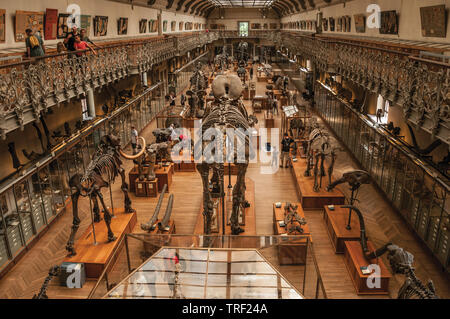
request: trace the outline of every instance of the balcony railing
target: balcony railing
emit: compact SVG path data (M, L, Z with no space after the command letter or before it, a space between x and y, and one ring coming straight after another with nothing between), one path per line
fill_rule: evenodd
M329 39L322 39L311 36L294 35L290 33L283 33L278 44L288 49L290 55L299 55L312 61L319 72L327 72L340 75L346 80L353 82L370 91L381 95L392 103L401 106L406 119L414 125L423 129L446 143L450 143L450 64L434 60L426 60L413 54L418 50L385 46L376 47L354 42Z
M38 120L42 111L85 93L89 90L97 88L126 77L130 75L145 72L151 69L153 65L178 55L183 55L188 51L211 42L218 38L216 33L194 33L181 37L157 37L125 42L100 48L95 55L88 50L76 52L81 56L71 53L47 55L41 58L0 66L0 134L4 140L7 133L19 128L23 129L26 124Z

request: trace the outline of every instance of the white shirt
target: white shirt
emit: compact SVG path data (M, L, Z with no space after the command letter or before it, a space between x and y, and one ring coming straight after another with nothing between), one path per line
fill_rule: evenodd
M132 144L136 144L137 142L138 133L136 129L133 129L131 132L131 142Z

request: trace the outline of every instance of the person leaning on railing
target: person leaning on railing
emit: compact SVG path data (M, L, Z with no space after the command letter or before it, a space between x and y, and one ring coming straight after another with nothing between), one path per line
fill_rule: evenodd
M43 41L40 35L36 33L35 33L30 29L26 29L26 31L27 37L25 41L27 50L27 56L28 58L44 56L45 54L45 46Z
M75 38L74 47L77 52L76 53L77 56L79 57L85 54L85 52L82 52L83 50L90 49L93 53L95 55L97 54L93 47L86 42L81 40L80 35L76 35Z

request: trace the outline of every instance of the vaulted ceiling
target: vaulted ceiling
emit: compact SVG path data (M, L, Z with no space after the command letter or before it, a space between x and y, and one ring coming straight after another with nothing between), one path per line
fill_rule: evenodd
M113 1L120 2L138 6L152 7L194 15L206 17L215 9L222 8L224 9L229 8L264 8L275 11L279 17L297 13L317 9L336 4L350 1L352 0L265 0L110 0Z

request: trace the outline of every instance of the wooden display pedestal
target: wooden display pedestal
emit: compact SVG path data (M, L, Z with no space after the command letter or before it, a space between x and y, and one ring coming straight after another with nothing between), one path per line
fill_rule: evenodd
M280 265L289 265L304 264L306 263L307 253L308 244L306 238L300 238L294 242L290 239L288 243L278 245L278 259ZM284 221L285 217L285 203L283 203L281 208L277 208L275 204L273 204L273 219L274 235L287 235L286 227L282 227L279 225L279 221ZM300 204L301 203L292 203L298 206L297 212L300 217L305 218L304 212ZM308 236L311 241L311 234L309 229L308 224L302 226L304 231L303 235Z
M265 82L269 79L265 76L261 75L262 76L257 76L257 82Z
M158 178L154 179L156 180L150 181L145 180L141 181L138 179L136 179L135 184L135 195L138 197L157 197L158 193Z
M196 162L195 164L193 155L191 155L190 160L190 162L183 162L183 152L181 151L179 155L172 156L173 163L174 165L174 171L177 172L195 172L196 170Z
M297 162L292 162L292 171L295 181L298 193L303 209L322 209L326 205L345 205L345 197L341 191L337 188L334 188L331 192L326 191L327 181L328 177L324 176L322 179L322 186L317 193L313 190L314 182L314 176L307 177L303 176L306 169L306 160L297 157ZM311 174L314 172L311 168Z
M266 110L264 115L265 123L265 128L273 128L275 127L273 114L267 111Z
M358 295L384 295L389 293L389 282L391 275L381 259L375 259L369 262L364 258L360 242L356 241L345 241L345 251L344 255L347 268ZM381 272L380 279L380 288L372 288L368 287L368 279L370 275L363 275L360 267L365 267L370 264L378 264ZM368 240L368 247L370 251L374 250L373 244ZM370 282L375 281L374 277Z
M114 252L125 235L127 233L131 233L137 221L137 213L125 214L123 209L115 209L115 218L112 218L111 223L111 228L117 239L112 242L107 242L107 228L104 220L95 224L95 232L97 245L93 245L93 234L92 225L90 225L82 235L78 239L75 244L76 255L72 257L66 257L62 262L79 263L85 263L86 278L91 279L98 279L104 270L106 266L111 260Z
M130 171L128 175L129 177L129 191L133 193L135 193L136 189L136 187L135 183L139 176L137 166L134 166L132 170ZM147 166L143 168L144 175L147 174L148 170Z
M170 165L165 167L165 166L160 167L162 168L156 168L155 166L155 173L156 177L158 180L158 191L162 191L163 188L166 183L167 185L167 192L170 192L170 186L172 183L172 178L174 171L174 164L170 162Z
M194 128L194 123L196 119L194 118L183 118L182 123L183 121L183 127L188 128Z
M345 209L340 206L334 206L334 210L330 210L328 206L324 206L324 213L323 217L326 224L328 233L333 246L336 253L343 254L345 249L345 241L360 241L360 226L358 217L355 212L352 212L351 225L350 223L351 229L349 230L345 228L348 222L349 209Z
M157 226L155 229L148 232L146 231L141 231L141 233L143 233L151 235L159 235L157 234L168 235L175 234L176 232L175 223L172 219L169 222L169 230L160 231ZM161 241L161 243L154 243L153 240L150 242L145 241L143 242L144 250L148 255L149 256L153 255L160 247L162 245L164 245L163 240L164 242L164 238L159 238ZM159 218L156 222L156 223L160 222Z
M250 207L245 209L245 226L241 226L245 231L239 235L246 236L256 236L256 228L255 203L255 193L254 182L250 178L246 178L246 189L245 196L246 200L250 203ZM194 235L203 235L204 227L203 206L201 206L197 219L196 225L194 231ZM222 210L223 209L219 208L219 213L217 217L218 223L218 228L220 235L222 232ZM225 225L225 235L231 235L231 229L230 225ZM236 182L236 176L231 177L233 186ZM225 183L225 187L227 187L228 179L226 179ZM227 199L225 196L225 202ZM224 170L227 172L227 169Z

